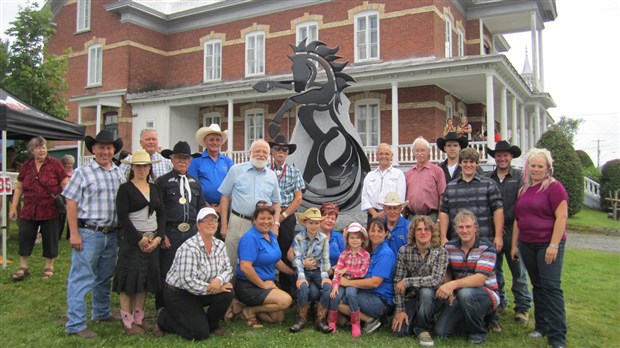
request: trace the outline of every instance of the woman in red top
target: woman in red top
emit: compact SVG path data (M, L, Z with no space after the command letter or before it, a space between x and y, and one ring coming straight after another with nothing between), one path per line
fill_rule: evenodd
M23 193L24 199L24 204L20 212L19 233L19 244L20 268L12 275L12 279L16 281L24 279L30 274L28 262L33 250L38 231L41 230L43 246L43 255L46 260L42 279L48 279L54 276L54 260L58 254L59 213L56 207L54 195L60 194L69 181L60 161L48 156L45 139L41 137L35 137L28 142L27 149L34 157L21 165L8 218L15 220L17 216L17 207Z

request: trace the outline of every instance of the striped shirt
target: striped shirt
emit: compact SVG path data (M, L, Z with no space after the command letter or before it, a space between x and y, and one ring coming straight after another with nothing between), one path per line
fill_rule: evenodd
M112 163L110 169L106 169L93 160L88 164L77 168L69 181L62 194L68 199L78 202L78 219L83 220L88 224L104 227L114 227L118 226L118 220L115 201L119 186L126 181L125 177L117 166Z
M452 272L453 279L459 279L478 274L482 274L487 277L484 284L485 289L491 298L494 310L499 303L498 285L494 271L496 260L496 251L494 245L490 242L484 239L477 238L472 247L467 254L461 249L461 239L455 238L444 245L448 255L448 270Z
M298 279L305 279L304 259L308 258L312 258L320 262L321 278L329 278L328 272L331 267L329 256L329 241L324 233L318 232L311 238L305 229L304 229L295 236L293 243L293 248L294 254L293 265L297 271Z
M156 179L161 176L167 173L173 169L173 167L170 159L166 159L162 155L156 152L151 156L151 161L160 161L157 163L153 163L152 166L153 175L154 179ZM123 162L120 166L121 171L122 171L124 176L128 177L132 165ZM133 155L129 155L123 160L130 161Z
M213 238L211 253L207 252L203 241L201 235L198 233L181 245L177 251L171 268L166 277L166 283L177 288L183 289L195 295L208 295L207 288L214 279L218 279L223 284L230 282L232 275L232 267L229 260L224 243L218 239Z
M370 263L370 254L365 249L361 249L357 252L353 252L350 248L342 252L338 259L335 269L332 284L332 288L338 288L340 285L340 279L341 277L339 271L346 268L346 272L343 276L348 279L359 279L366 276Z
M278 177L277 173L277 169L272 162L271 168L275 172L278 179L280 191L280 195L281 199L280 204L283 207L287 207L291 204L294 199L296 190L297 191L305 190L306 186L301 173L294 165L284 164L283 168L283 172Z

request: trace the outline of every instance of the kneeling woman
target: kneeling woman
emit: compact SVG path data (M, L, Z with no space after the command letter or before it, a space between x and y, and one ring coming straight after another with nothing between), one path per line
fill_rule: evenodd
M292 297L286 292L277 288L274 282L276 268L281 272L292 275L293 271L281 261L281 253L276 235L271 231L274 221L275 210L271 205L263 201L258 201L253 217L253 226L240 240L238 248L239 264L236 275L235 290L237 298L247 306L242 310L241 314L247 325L254 329L262 327L257 318L269 323L281 323L285 317L284 310L292 304Z
M197 215L197 225L198 233L182 244L176 253L172 266L167 275L163 293L165 305L158 314L157 322L160 329L165 332L176 333L187 339L196 340L206 339L212 333L218 336L224 336L224 331L218 327L233 299L232 286L230 282L232 275L232 268L226 250L224 242L214 237L218 227L218 216L213 208L202 208ZM204 307L208 308L206 313Z

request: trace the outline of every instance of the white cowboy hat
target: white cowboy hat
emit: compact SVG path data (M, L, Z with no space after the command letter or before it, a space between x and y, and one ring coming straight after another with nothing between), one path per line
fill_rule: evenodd
M408 201L406 201L402 202L400 196L397 192L389 192L386 196L384 200L384 202L380 202L377 204L384 206L398 206L403 207L408 204Z
M142 149L137 149L131 156L130 160L121 160L122 163L134 165L140 165L158 163L161 161L157 160L153 161L149 153Z
M197 130L196 135L196 140L199 145L204 147L204 139L207 135L212 134L217 134L221 135L222 139L222 144L224 144L227 140L227 135L228 131L227 130L222 132L219 125L217 124L212 124L208 127L203 127Z

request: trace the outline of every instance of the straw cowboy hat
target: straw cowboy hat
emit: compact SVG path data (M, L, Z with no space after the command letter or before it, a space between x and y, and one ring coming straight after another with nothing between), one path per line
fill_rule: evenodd
M275 137L273 141L268 142L270 147L272 148L275 146L285 146L289 148L288 154L290 155L290 154L294 153L298 145L294 144L288 143L288 139L283 135L279 135Z
M197 157L201 155L199 154L192 154L191 151L190 145L185 141L179 141L173 148L172 150L168 149L163 150L161 153L162 157L169 159L170 159L172 155L184 155L188 156Z
M511 146L507 141L503 140L500 140L496 145L494 150L489 149L491 148L486 147L486 151L491 157L495 158L495 153L498 151L505 151L510 153L513 157L514 158L518 158L521 154L521 150L518 146L514 145Z
M203 127L197 130L196 135L196 140L199 146L204 146L204 139L207 135L212 134L219 134L222 138L222 144L224 144L227 140L227 135L228 131L221 131L220 126L217 124L212 124L208 127Z
M362 248L365 248L364 249L368 246L369 242L368 234L366 229L360 224L356 222L352 222L349 226L344 228L343 235L344 240L347 245L348 245L348 234L351 233L361 233L363 237L364 241L362 243Z
M131 159L129 160L121 160L122 163L134 165L140 165L157 163L161 162L159 160L153 161L149 153L142 149L138 149L131 155Z
M109 144L113 144L115 150L115 154L122 150L123 145L123 141L119 138L115 140L112 133L106 130L101 130L94 138L90 136L86 136L84 140L86 148L89 152L93 153L92 148L96 143Z
M302 214L296 214L298 219L300 223L305 223L306 220L321 221L325 218L321 214L320 210L317 208L309 208Z
M468 145L468 141L466 137L460 137L454 132L450 132L444 137L446 138L438 138L436 142L438 147L442 152L446 152L444 150L445 145L447 141L457 141L459 144L461 149L465 149Z
M408 201L406 201L402 202L399 193L395 192L389 192L386 196L384 200L384 202L380 202L377 204L384 206L400 206L401 208L408 204Z

